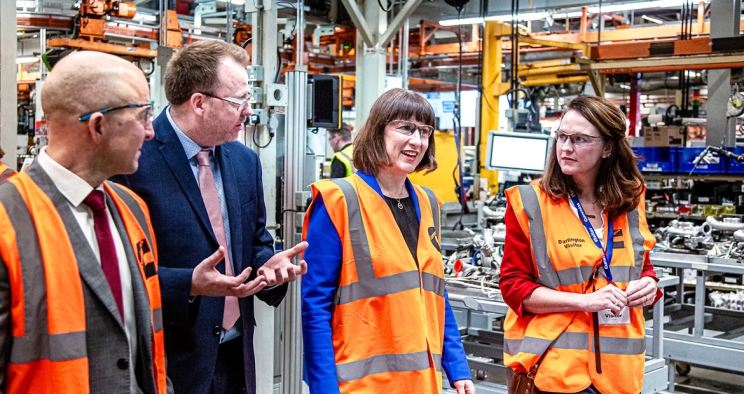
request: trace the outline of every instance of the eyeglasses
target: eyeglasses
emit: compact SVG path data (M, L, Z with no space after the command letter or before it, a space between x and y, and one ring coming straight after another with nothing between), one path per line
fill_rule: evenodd
M245 98L240 99L231 97L220 97L204 92L198 92L208 97L217 99L233 104L237 106L238 112L242 112L249 103L252 97L252 96L249 92Z
M79 117L79 121L88 121L95 113L99 113L103 114L119 110L131 108L146 108L144 114L143 125L147 127L151 125L154 113L153 105L150 103L145 104L129 104L121 106L94 111Z
M593 144L597 139L604 139L604 137L598 136L591 136L586 134L580 133L576 133L570 134L559 130L556 134L556 141L561 145L565 144L566 141L570 139L572 144L576 146L585 146Z
M405 135L412 135L418 130L422 139L428 139L434 131L434 127L429 125L418 125L414 123L408 121L400 120L395 120L390 123L394 131L398 132Z

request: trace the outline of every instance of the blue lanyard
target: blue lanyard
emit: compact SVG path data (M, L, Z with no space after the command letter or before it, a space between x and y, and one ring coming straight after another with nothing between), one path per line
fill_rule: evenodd
M606 279L611 283L613 281L610 267L610 263L612 259L613 245L613 225L612 218L608 216L606 232L607 236L607 247L603 248L600 240L594 230L578 198L572 190L569 190L569 195L574 205L577 209L580 218L592 240L599 249L603 252L602 259L602 264L606 275Z

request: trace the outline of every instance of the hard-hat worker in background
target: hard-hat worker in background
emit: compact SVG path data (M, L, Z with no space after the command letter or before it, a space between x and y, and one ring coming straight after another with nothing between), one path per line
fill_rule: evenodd
M356 172L353 162L353 149L352 138L350 128L346 123L342 123L341 128L328 130L328 135L329 143L335 153L331 160L331 178L341 178L349 176Z

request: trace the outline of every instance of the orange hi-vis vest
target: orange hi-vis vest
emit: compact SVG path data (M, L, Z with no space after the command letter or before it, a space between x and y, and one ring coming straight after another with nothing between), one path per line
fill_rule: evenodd
M320 181L312 185L314 198L320 193L342 243L342 265L338 287L335 296L331 324L337 376L340 393L368 394L391 393L442 393L442 356L445 312L443 263L439 246L440 222L440 202L430 190L414 185L420 209L420 217L417 253L418 265L411 254L386 201L357 174L347 178ZM307 234L308 214L305 220L303 234Z
M519 373L529 371L543 353L548 350L535 378L535 384L541 391L556 392L578 392L592 384L602 393L637 394L642 391L645 364L645 322L642 308L630 308L630 325L599 325L599 337L601 373L598 373L595 358L595 340L592 313L582 311L541 314L526 313L522 319L510 308L505 319L504 364ZM537 185L514 186L506 191L508 202L513 209L520 227L530 242L537 283L558 291L586 294L600 289L608 284L602 265L602 251L594 244L581 221L572 210L566 198L554 200ZM613 236L614 246L610 267L615 285L624 291L630 281L640 279L644 262L656 241L647 228L644 201L639 204L633 211L613 218L614 234L604 234L603 244L607 245L607 236ZM548 349L553 340L557 341Z
M82 282L75 254L64 224L52 201L26 173L20 173L6 181L13 184L17 193L6 194L0 204L0 256L7 267L11 294L11 336L9 361L6 368L5 389L7 393L89 393L89 367L86 346L86 316ZM157 273L156 246L146 206L135 194L119 185L106 182L103 187L113 201L123 221L148 297L151 311L153 373L158 394L166 393L166 377L160 289Z
M0 183L8 179L11 175L16 174L14 173L16 172L6 165L4 163L0 162Z

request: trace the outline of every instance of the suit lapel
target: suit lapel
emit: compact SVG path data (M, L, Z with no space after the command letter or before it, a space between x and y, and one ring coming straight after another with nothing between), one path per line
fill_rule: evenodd
M202 225L211 237L216 241L200 191L189 162L182 145L170 123L167 116L165 109L161 114L154 122L154 128L156 131L156 138L161 144L160 151L164 159L183 191Z
M99 262L73 214L65 197L61 194L47 174L38 163L38 161L34 161L26 172L34 181L48 196L52 201L64 224L74 251L81 276L92 291L101 301L120 325L124 329L118 309L112 293Z
M232 261L236 275L242 272L243 267L242 260L242 216L239 192L235 186L236 184L235 172L232 166L229 149L226 145L222 145L216 148L216 155L219 163L222 180L223 188L228 214L230 231L233 236L231 237Z

